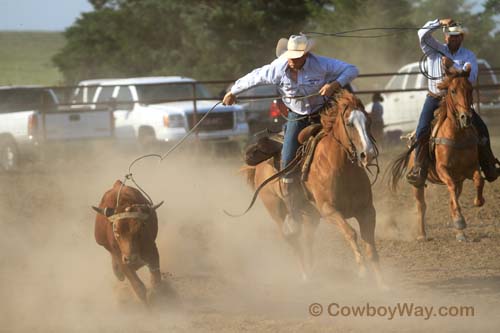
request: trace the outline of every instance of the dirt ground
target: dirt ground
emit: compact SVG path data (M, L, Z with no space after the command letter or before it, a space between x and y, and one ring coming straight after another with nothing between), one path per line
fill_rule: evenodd
M167 293L160 295L154 307L149 312L137 301L126 282L118 282L112 273L109 253L95 243L93 233L95 215L89 207L98 203L103 193L126 174L128 163L137 155L133 153L89 147L60 154L45 162L27 166L17 173L0 175L0 331L39 332L228 332L241 331L264 332L355 332L369 330L373 332L498 332L500 301L500 186L498 182L485 185L486 205L481 208L473 208L473 182L467 182L460 201L468 224L467 233L472 242L457 243L449 223L448 198L445 187L428 186L428 234L433 240L424 243L415 241L415 209L410 187L403 183L398 194L390 194L383 179L374 186L377 214L377 241L384 277L390 290L378 290L371 276L358 278L353 255L336 227L322 222L318 230L314 250L316 257L314 273L310 281L302 282L297 262L260 203L246 216L236 219L223 215L223 209L238 213L247 206L252 193L238 172L241 162L239 157L214 158L199 151L175 153L160 164L155 160L142 161L133 171L136 179L155 201L166 200L159 210L159 236L157 240L165 282L177 296ZM395 307L398 303L426 307L474 307L474 315L464 316L396 316L390 319L387 315L359 316L328 315L343 306L373 306L383 315L382 307ZM325 311L319 316L310 315L309 308L312 303L320 303ZM382 153L381 162L384 167L401 147ZM147 269L141 269L141 275L147 284L149 278ZM500 141L496 137L494 151L500 154Z

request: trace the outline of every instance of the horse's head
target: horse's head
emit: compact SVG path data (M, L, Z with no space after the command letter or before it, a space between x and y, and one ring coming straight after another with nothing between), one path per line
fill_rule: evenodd
M326 110L322 117L322 123L325 131L330 132L333 136L343 147L353 161L357 161L359 165L365 167L371 163L378 153L377 149L370 131L370 121L362 103L358 98L346 90L343 90L335 96L336 101L336 105Z
M447 92L444 99L445 106L446 104L448 114L457 121L459 128L463 129L469 127L471 124L473 99L472 94L472 85L468 79L471 69L470 65L467 65L464 70L460 70L453 67L447 68L445 70L446 75L443 81L438 86L439 89L448 91Z

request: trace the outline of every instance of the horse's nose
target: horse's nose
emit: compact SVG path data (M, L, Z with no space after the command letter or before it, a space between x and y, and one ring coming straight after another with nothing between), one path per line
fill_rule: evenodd
M371 163L373 159L375 156L374 152L370 151L362 151L361 153L360 151L359 157L360 161L363 166L366 166Z
M464 128L469 126L471 122L471 121L470 117L463 113L460 116L460 122Z

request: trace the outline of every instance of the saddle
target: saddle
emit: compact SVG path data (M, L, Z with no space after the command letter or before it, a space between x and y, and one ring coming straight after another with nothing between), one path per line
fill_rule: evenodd
M283 132L260 138L256 143L251 145L246 149L245 156L245 163L251 166L255 166L258 164L271 158L274 158L274 165L278 170L280 169L281 151L283 143ZM315 149L318 143L326 134L322 131L323 127L321 124L312 124L305 128L299 133L298 140L301 145L297 151L297 154L300 155L301 177L301 181L306 181L314 154Z
M445 145L453 147L457 149L466 149L470 147L479 143L476 135L476 140L470 140L470 138L466 138L466 140L460 141L453 140L446 138L436 136L441 126L446 118L446 111L439 108L434 111L434 117L431 123L431 134L428 143L428 156L431 161L434 161L434 156L436 145ZM408 148L409 148L416 143L416 130L404 136L400 136L401 140L406 140Z

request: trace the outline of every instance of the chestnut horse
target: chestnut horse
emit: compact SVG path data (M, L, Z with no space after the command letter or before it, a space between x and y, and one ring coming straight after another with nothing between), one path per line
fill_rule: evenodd
M446 185L450 196L450 212L456 231L457 240L462 241L466 239L464 232L466 225L458 200L462 190L464 179L473 179L476 190L476 196L473 204L478 207L483 205L485 201L483 195L484 180L480 173L478 153L478 137L475 129L471 124L473 98L472 97L472 86L468 79L470 72L470 65L464 70L458 70L450 67L445 70L446 78L438 85L438 89L447 91L439 107L437 123L434 127L431 141L436 145L433 154L434 160L429 166L428 179L431 183ZM398 182L407 168L412 168L414 160L414 145L393 163L391 168L392 174L391 182L394 191ZM418 240L427 240L425 228L425 214L426 210L425 195L425 187L414 188L414 194L417 202L418 218Z
M370 180L364 168L379 154L369 131L369 121L362 102L345 89L335 96L336 104L322 111L321 119L325 135L317 145L304 186L309 195L310 200L304 209L302 222L306 249L304 253L299 233L288 237L282 234L292 247L298 257L304 279L307 279L312 267L313 258L312 251L314 233L321 218L327 222L337 225L353 251L361 276L366 272L365 264L357 240L357 233L346 220L353 217L357 219L366 256L372 265L378 284L383 287L378 261L378 255L375 244L375 234L376 213L373 203ZM287 212L279 179L275 180L260 188L263 183L278 172L272 158L253 167L249 166L244 167L249 184L262 190L258 193L264 205L281 231Z

